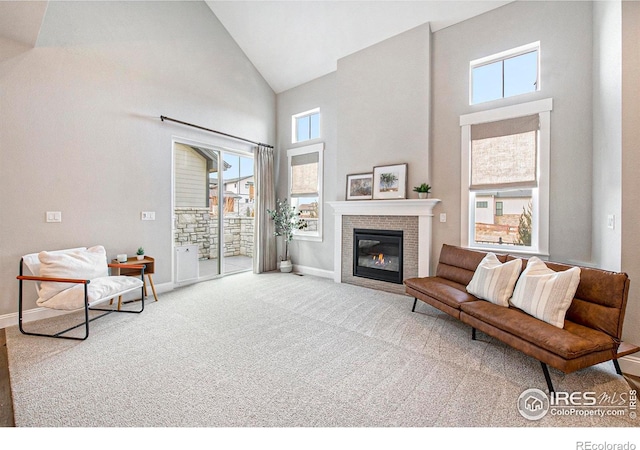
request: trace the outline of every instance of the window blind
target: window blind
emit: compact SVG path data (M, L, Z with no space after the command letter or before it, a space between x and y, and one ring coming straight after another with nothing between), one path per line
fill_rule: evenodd
M290 194L292 197L315 196L319 195L318 165L319 159L319 154L315 152L291 156L291 189Z
M470 190L482 190L491 188L532 187L537 187L537 147L539 123L539 116L537 114L528 116L474 125L471 126L471 171Z

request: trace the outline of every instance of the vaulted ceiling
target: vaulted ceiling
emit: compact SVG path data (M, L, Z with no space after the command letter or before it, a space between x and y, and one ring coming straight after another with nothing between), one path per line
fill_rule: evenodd
M339 59L422 24L430 22L431 30L435 31L501 6L510 1L479 0L465 1L448 0L406 1L397 0L355 1L322 0L318 1L295 0L283 1L251 1L239 0L227 1L207 0L206 3L276 93L284 91L336 70ZM32 47L36 45L39 31L45 17L48 1L0 1L0 39L10 40L14 47Z

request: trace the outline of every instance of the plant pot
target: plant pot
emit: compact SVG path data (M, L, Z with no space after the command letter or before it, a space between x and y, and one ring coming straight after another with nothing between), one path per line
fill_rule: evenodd
M424 199L428 198L429 193L423 192L418 192L418 198L420 199Z
M288 273L292 271L293 267L291 261L289 260L285 260L287 261L281 261L280 266L280 271L284 273Z
M137 260L142 260L144 259L144 255L138 255L136 256Z

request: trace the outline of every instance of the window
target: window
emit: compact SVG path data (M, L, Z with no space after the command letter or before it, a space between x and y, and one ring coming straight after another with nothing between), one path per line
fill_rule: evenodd
M464 115L460 119L462 138L462 245L489 250L501 249L519 253L548 255L549 168L550 118L552 99L538 101Z
M318 108L298 114L292 116L292 143L296 143L318 138L320 137L320 112Z
M323 201L322 197L323 171L323 144L320 143L288 150L289 184L289 191L290 203L300 214L301 218L305 219L307 226L304 230L295 230L294 239L322 241L322 207Z
M539 75L539 41L531 44L470 62L470 104L476 104L540 90Z

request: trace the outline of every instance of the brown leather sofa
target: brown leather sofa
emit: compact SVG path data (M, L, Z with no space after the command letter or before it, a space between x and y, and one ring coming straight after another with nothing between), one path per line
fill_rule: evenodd
M639 351L640 347L620 341L629 288L628 274L581 267L580 282L570 307L565 317L564 328L559 328L536 318L512 306L506 307L476 298L465 290L486 253L445 244L442 248L435 276L405 279L404 283L408 294L415 298L412 311L415 311L418 299L458 319L472 327L472 340L476 338L477 329L540 361L549 390L554 391L547 364L567 374L612 359L618 374L622 374L617 359ZM566 270L573 266L547 262L547 266L556 271ZM497 255L501 263L513 258L509 255Z

